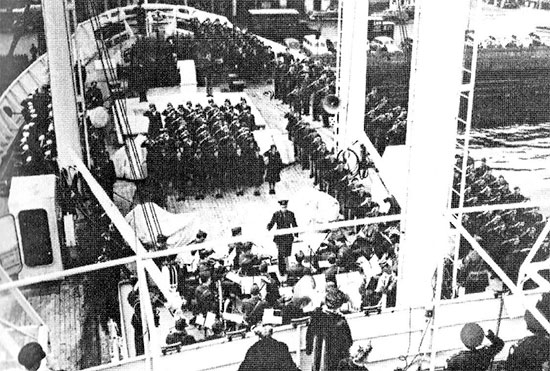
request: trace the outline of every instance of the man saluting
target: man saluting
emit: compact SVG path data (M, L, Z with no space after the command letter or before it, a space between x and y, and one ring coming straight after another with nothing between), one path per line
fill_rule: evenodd
M272 229L274 225L277 225L277 229L282 229L294 227L297 227L295 216L293 212L287 209L288 204L288 200L279 200L279 202L281 209L275 212L267 226L268 231ZM273 240L277 246L278 252L278 260L279 272L281 276L286 274L286 269L288 257L291 255L292 245L294 238L294 234L287 234L275 236Z

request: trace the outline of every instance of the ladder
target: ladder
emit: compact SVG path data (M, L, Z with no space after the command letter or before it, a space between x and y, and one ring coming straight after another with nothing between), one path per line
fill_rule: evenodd
M337 40L337 44L336 67L336 90L335 95L339 97L340 95L340 91L341 83L340 85L341 77L341 60L342 56L341 49L343 38L343 18L344 0L339 0L338 3Z
M401 40L401 44L402 50L403 48L403 46L407 45L408 34L406 29L405 22L401 21L399 23L399 29ZM404 10L402 6L402 2L401 0L397 0L397 6L398 16L399 16L404 13ZM412 54L410 49L408 50L403 50L405 52L405 56L407 61L410 61L411 54Z
M474 96L474 91L479 45L479 35L475 32L481 9L478 0L472 0L468 29L465 34L463 63L462 72L462 83L460 91L459 100L460 104L458 110L457 119L456 154L462 157L454 166L454 174L458 173L460 177L457 185L453 183L450 190L449 205L451 206L452 200L458 198L458 208L464 207L467 178L469 151L469 144L471 131ZM460 239L457 240L454 251L453 264L452 287L456 288L458 268L459 250ZM458 214L458 220L462 220L463 213L461 210ZM465 106L465 110L460 108Z

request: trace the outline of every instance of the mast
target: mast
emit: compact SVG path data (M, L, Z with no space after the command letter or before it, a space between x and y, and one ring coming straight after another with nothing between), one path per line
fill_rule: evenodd
M369 6L368 1L358 0L345 0L340 0L339 5L339 30L341 26L339 34L340 46L338 56L339 63L338 70L338 88L337 95L341 101L341 108L339 112L336 127L336 150L339 151L346 148L364 132L364 121L366 88L368 28L365 23L368 13Z
M405 216L402 228L404 235L400 252L400 273L397 297L398 305L413 307L429 304L433 298L432 283L434 271L449 248L449 236L450 226L444 215L448 207L448 198L452 180L454 159L454 144L457 128L456 115L462 76L462 55L470 1L464 0L449 3L436 0L423 0L416 3L414 42L412 56L406 145L408 152L409 172L406 179L408 187L406 201L403 206ZM441 16L453 13L452 17Z
M52 109L54 116L54 124L56 137L59 168L65 168L74 165L69 154L73 152L82 160L82 150L80 141L79 122L75 84L73 69L74 64L70 36L76 25L69 23L75 19L68 14L75 11L73 0L42 0L42 9L48 57L52 103Z

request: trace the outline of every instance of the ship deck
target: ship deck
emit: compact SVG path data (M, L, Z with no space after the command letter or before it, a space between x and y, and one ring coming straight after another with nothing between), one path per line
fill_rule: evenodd
M101 305L102 301L92 276L84 275L69 278L59 281L39 284L23 288L22 292L50 329L50 334L52 353L56 355L60 367L65 370L76 370L91 367L109 361L106 334L100 325L98 309ZM281 196L292 200L293 196L313 189L313 180L309 178L309 171L302 169L300 165L292 163L284 168L281 174L281 181L277 185L277 195L269 195L267 184L262 185L260 196L254 196L251 189L247 189L244 196L238 196L233 192L225 192L223 198L219 199L210 194L203 200L196 200L191 196L180 202L172 195L168 195L167 208L170 213L192 213L196 221L194 226L207 232L209 241L230 236L231 227L242 226L244 234L251 233L258 228L263 231L272 213L278 208L277 201ZM271 99L264 93L270 89L270 85L257 85L246 88L245 92L260 112L266 123L266 130L276 130L284 132L286 125L286 105ZM0 296L2 307L2 318L16 325L28 325L29 321L23 313L22 309L8 293ZM118 180L115 186L115 202L124 215L134 206L133 195L135 188L130 181ZM91 251L89 247L79 246L79 257L81 264L91 258L83 252ZM7 213L7 200L2 198L0 203L2 215ZM321 129L325 138L331 136L327 129ZM83 237L79 242L86 244ZM292 210L292 202L288 207Z
M195 200L192 193L183 200L177 200L173 194L168 195L167 202L167 210L172 213L192 213L196 221L193 226L208 233L208 240L231 237L231 227L242 226L243 234L252 233L259 227L263 231L272 213L279 208L277 202L281 197L290 199L289 210L293 208L292 201L293 197L313 188L313 180L309 178L309 170L303 170L299 164L291 163L284 168L281 173L281 182L277 183L275 195L269 195L267 182L261 186L261 196L254 196L252 188L246 189L244 196L237 196L235 192L225 191L222 198L215 198L212 193L206 195L205 200ZM261 114L266 124L265 130L276 130L286 133L287 120L283 117L289 107L263 93L273 87L266 84L247 87L244 91ZM135 206L134 197L135 188L130 181L119 180L115 185L115 203L124 214ZM330 129L321 128L322 124L318 123L321 135L329 141L331 137ZM214 89L214 100L219 104L223 103L216 101L216 93L220 89ZM161 111L166 107L156 107Z

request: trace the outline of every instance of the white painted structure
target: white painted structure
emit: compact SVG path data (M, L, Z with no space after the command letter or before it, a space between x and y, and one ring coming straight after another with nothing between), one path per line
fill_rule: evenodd
M452 185L454 158L454 144L457 128L456 115L462 75L462 65L463 41L467 23L470 0L462 0L447 4L431 0L426 0L418 4L414 40L421 40L414 44L412 58L406 145L408 149L408 160L407 195L406 202L402 205L405 216L401 229L404 236L400 253L401 267L398 298L398 303L406 306L427 305L433 297L432 282L434 271L443 258L442 249L448 242L449 225L444 216L448 206L449 189ZM441 45L441 58L433 59L433 45ZM453 14L453 18L437 16L444 10ZM445 29L445 34L439 31Z
M304 8L306 13L312 12L315 10L314 7L314 0L304 0ZM329 0L321 0L321 7L317 10L323 11L327 10L330 5L331 1Z
M43 0L42 6L47 49L49 53L48 57L49 67L50 83L52 94L52 105L55 117L54 125L57 143L62 144L57 147L59 168L65 168L71 164L67 150L82 156L82 149L80 144L79 117L77 110L76 81L73 72L73 67L75 63L71 49L71 38L69 22L72 18L68 12L74 12L74 0Z
M58 222L58 209L56 205L56 179L55 175L39 175L35 176L16 177L12 178L10 193L8 204L9 212L13 215L18 236L23 266L19 276L21 278L33 276L41 276L47 273L55 272L63 270L61 255ZM34 212L46 212L49 235L49 242L51 246L51 264L31 266L28 263L28 257L26 257L22 246L23 242L21 221L19 216L23 212L31 213ZM32 234L27 227L25 231Z
M345 149L364 134L363 124L365 109L364 97L366 96L367 50L368 41L364 15L368 13L368 1L354 0L345 3L342 18L342 35L339 54L340 62L340 70L337 94L340 100L340 105L336 128L336 150Z

